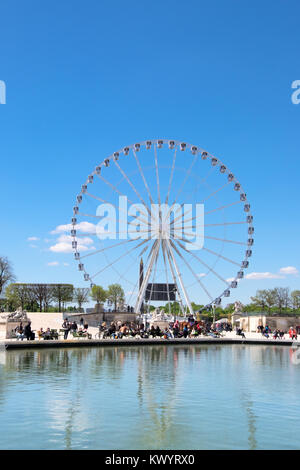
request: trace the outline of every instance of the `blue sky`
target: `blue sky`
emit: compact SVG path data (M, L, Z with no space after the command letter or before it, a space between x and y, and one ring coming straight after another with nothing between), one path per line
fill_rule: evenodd
M300 6L297 1L190 1L186 2L156 1L61 1L12 1L1 4L0 48L1 52L0 79L5 81L7 89L6 104L0 106L1 209L0 253L11 259L19 282L71 282L78 286L84 285L71 253L55 253L48 248L55 244L55 235L50 233L59 225L69 223L76 194L92 169L109 154L125 145L151 138L172 138L193 143L207 149L229 165L243 185L251 202L255 224L255 249L248 273L271 273L263 279L244 279L234 295L245 303L258 288L267 288L279 285L300 288L299 231L299 181L300 163L299 140L300 106L291 103L292 82L300 78L299 44L300 40L299 20ZM279 269L293 267L289 274Z

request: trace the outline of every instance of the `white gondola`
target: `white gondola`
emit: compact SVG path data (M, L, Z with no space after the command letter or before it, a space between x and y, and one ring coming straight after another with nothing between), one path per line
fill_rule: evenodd
M125 147L123 150L124 155L126 155L126 157L129 153L129 149L130 151L129 147Z
M83 271L84 267L85 266L81 263L79 263L78 266L79 271Z
M246 194L245 193L241 193L240 196L240 200L242 201L246 201Z
M250 226L252 227L248 227L248 234L250 234L250 235L254 233L254 227Z
M76 235L76 229L72 229L71 232L71 236L75 237Z
M216 166L218 162L217 158L213 157L211 160L211 162L212 166Z
M137 153L140 149L140 145L141 144L137 143L135 144L134 145L135 150Z
M237 274L237 278L240 279L242 279L244 276L244 272L243 271L239 271Z
M104 164L107 168L109 166L110 160L109 159L105 159L104 162Z
M246 257L251 257L252 255L252 250L246 250L246 254L245 252Z
M80 204L82 201L82 195L78 195L77 198L77 202Z
M217 298L216 298L214 302L216 306L217 305L220 305L221 303L221 298L219 297Z
M73 209L74 214L78 214L79 209L78 206L74 206Z
M119 152L114 152L113 156L115 161L117 161L119 157Z
M254 239L253 238L249 238L247 242L248 246L252 246L254 243Z
M175 142L171 140L170 142L169 140L169 148L172 149L174 148L175 144Z
M226 166L225 165L221 165L220 167L220 171L221 173L225 173L226 171Z
M224 297L229 297L230 295L230 290L228 289L224 291Z
M242 267L244 268L248 268L249 265L249 261L246 260L242 262Z
M231 173L229 173L228 176L228 181L230 182L234 180L234 175Z
M71 220L71 222L73 225L77 223L77 218L73 217Z
M180 143L180 150L183 151L186 149L186 143L182 143L184 142Z
M250 204L245 204L244 206L244 210L245 212L249 212L250 210Z
M146 149L151 149L152 142L150 141L146 141Z
M201 157L203 160L207 159L208 154L207 153L206 151L203 151L201 155Z
M252 215L248 215L246 218L246 220L248 223L252 223L253 221L253 216Z
M88 178L88 182L89 184L93 183L93 175L89 175Z
M73 249L77 249L77 241L75 240L73 241L72 242L72 247Z
M95 285L94 283L91 283L90 286L91 290Z
M163 141L162 140L158 140L157 142L157 146L158 148L162 148L163 145Z
M89 276L86 272L84 275L84 280L87 281L89 280Z
M97 166L95 170L98 176L99 175L101 174L101 166Z
M74 256L76 260L79 260L80 258L80 253L79 252L75 252Z
M236 182L238 183L235 183L234 188L235 191L239 191L241 187L240 183Z
M235 280L231 282L231 288L237 288L238 282L237 284L237 280L236 282Z
M87 189L87 185L85 184L83 185L82 186L82 193L85 193Z
M191 148L191 152L193 155L197 155L196 154L198 150L196 146L192 146Z

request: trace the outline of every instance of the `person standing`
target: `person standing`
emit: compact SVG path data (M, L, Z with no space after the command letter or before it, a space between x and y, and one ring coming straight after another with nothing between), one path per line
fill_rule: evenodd
M66 318L63 323L62 326L63 331L64 329L64 339L65 341L68 337L68 334L70 329L70 325L68 321L68 318Z

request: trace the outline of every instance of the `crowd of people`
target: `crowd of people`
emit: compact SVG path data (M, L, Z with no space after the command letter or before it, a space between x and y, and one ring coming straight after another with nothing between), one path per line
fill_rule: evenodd
M216 338L223 336L228 332L232 332L232 326L230 322L218 323L212 323L201 321L197 321L191 316L187 321L181 321L177 320L169 323L163 328L158 325L146 326L142 323L114 321L109 324L102 322L99 326L99 331L95 338L100 339L110 338L113 339L120 339L125 337L138 338L161 338L165 339L178 338L194 338L201 335ZM88 325L82 316L78 324L75 320L70 322L66 317L61 327L61 331L65 340L68 339L69 333L75 336L82 336L91 339L92 335L88 331ZM279 339L284 339L286 332L292 340L297 340L300 327L290 327L288 333L281 329L277 328L272 331L267 324L266 326L258 326L257 330L264 338ZM16 327L15 332L17 339L35 340L35 333L31 328L30 320L24 327L22 322ZM59 333L55 330L41 328L37 333L39 339L58 339ZM235 329L236 335L246 338L245 333L242 328L238 327Z
M219 325L214 325L200 321L196 321L190 317L189 321L180 322L177 320L174 322L169 323L167 327L162 328L158 325L156 326L152 325L146 328L143 323L138 324L133 322L128 323L119 321L113 322L108 326L105 321L99 325L99 333L98 337L102 339L106 338L119 339L126 337L153 338L161 337L165 339L174 338L190 338L202 335L217 337L221 336L223 331L233 331L230 323Z

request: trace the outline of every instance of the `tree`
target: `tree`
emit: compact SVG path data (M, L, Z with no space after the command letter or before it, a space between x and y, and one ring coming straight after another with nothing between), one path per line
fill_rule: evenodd
M28 301L29 297L28 292L28 288L26 284L10 284L6 289L6 297L9 304L13 305L18 308L19 307L21 307L23 311L25 306L25 305Z
M125 298L125 294L123 289L120 284L110 284L112 285L108 286L107 298L114 306L114 311L117 311L118 306L124 302Z
M88 302L90 292L89 288L76 288L74 289L73 300L78 303L78 307L80 311L82 307L82 304ZM97 287L101 287L99 286L94 286Z
M264 293L266 291L262 290L258 290L257 289L256 294L254 297L250 297L252 302L256 305L264 310L266 306L265 296Z
M60 313L61 311L62 304L64 304L73 300L73 294L74 288L72 284L57 284L52 287L52 298L58 302L58 309Z
M291 298L293 309L299 309L300 307L300 290L296 290L291 292Z
M105 290L100 286L94 285L91 290L91 296L94 301L96 301L97 304L101 304L105 302L107 298L107 291Z
M277 287L274 289L275 301L275 306L279 308L279 312L281 313L283 308L286 308L290 305L289 288L287 287L285 288L281 287Z
M0 294L1 294L5 286L10 282L14 282L15 280L15 276L13 272L12 266L7 257L0 257Z

